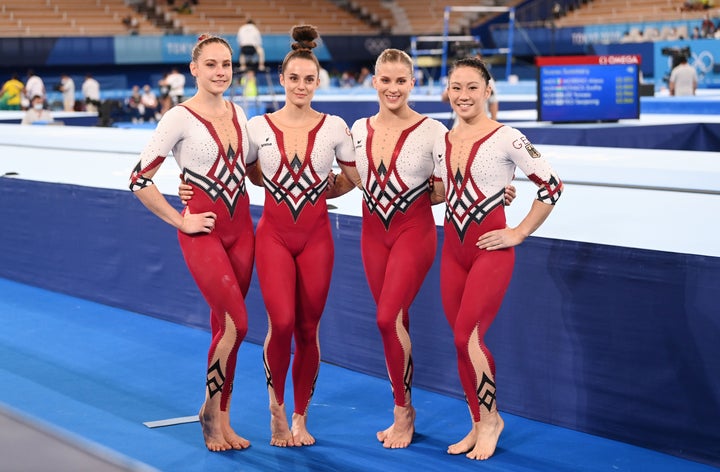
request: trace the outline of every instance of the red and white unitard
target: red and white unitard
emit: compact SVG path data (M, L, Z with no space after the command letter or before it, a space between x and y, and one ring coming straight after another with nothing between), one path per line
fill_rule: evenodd
M185 106L181 105L172 108L163 116L132 173L130 188L134 191L152 184L143 174L161 165L171 151L181 170L184 181L193 187L194 194L187 207L192 214L213 211L217 216L214 229L209 235L204 233L189 235L178 231L180 246L190 272L211 309L211 324L212 340L208 355L207 391L210 396L221 393L221 410L226 411L234 376L237 351L248 329L247 313L244 299L250 284L253 267L254 247L253 229L245 183L246 166L245 159L248 149L248 139L245 130L246 118L242 108L232 104L232 123L235 131L226 150L212 124Z
M319 323L328 295L334 258L334 248L326 201L328 176L336 159L341 163L352 162L354 153L348 127L340 117L324 114L317 125L308 132L306 149L302 155L286 155L285 134L268 115L254 117L247 122L250 147L248 163L257 156L262 172L265 191L264 209L256 230L256 266L259 282L269 319L269 327L264 348L264 358L268 387L274 394L278 404L284 404L284 393L293 335L296 347L292 373L294 388L294 412L301 415L306 414L319 370L320 354L318 338Z
M368 118L355 121L351 132L355 149L356 166L363 183L363 213L361 243L363 263L368 283L377 307L377 322L383 342L387 367L396 406L407 406L412 384L413 369L409 331L409 309L421 286L434 260L437 248L436 226L432 212L429 191L429 182L433 175L434 163L432 151L435 140L448 130L444 125L433 119L419 118L417 122L403 131L389 156L372 156L373 142L377 135Z
M488 412L496 411L495 394L495 366L493 357L484 342L485 333L497 314L510 281L514 263L514 248L489 251L477 248L476 243L481 235L489 231L505 228L504 189L511 181L517 165L538 187L537 200L553 205L561 195L562 183L549 164L521 132L511 127L500 126L473 144L466 164L453 171L450 164L454 150L447 135L436 143L434 154L437 159L435 175L444 182L447 203L441 264L441 293L446 316L453 331L458 360L459 375L474 422L481 420L481 408Z

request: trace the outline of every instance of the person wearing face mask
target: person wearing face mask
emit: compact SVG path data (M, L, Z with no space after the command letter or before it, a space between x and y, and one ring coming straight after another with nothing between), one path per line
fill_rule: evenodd
M149 84L145 84L142 90L141 99L141 103L144 108L142 119L147 122L153 122L160 118L160 105L157 97L151 88Z
M43 97L39 95L34 95L31 100L31 106L25 113L20 124L26 125L35 124L43 124L54 123L54 118L51 111L44 108L44 101Z

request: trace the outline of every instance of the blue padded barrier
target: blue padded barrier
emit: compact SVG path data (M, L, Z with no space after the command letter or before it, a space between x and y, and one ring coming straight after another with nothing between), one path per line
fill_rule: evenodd
M655 251L542 238L530 238L517 249L515 273L500 313L486 340L497 362L498 399L501 410L720 466L720 375L720 326L716 295L720 282L720 258ZM0 234L0 277L14 280L207 330L208 309L185 268L174 230L147 211L129 192L0 177L2 230ZM382 377L386 375L373 304L363 274L359 248L360 218L332 213L337 263L320 334L323 360ZM461 398L451 333L442 313L439 294L439 265L437 259L410 313L417 385ZM266 318L256 279L247 300L250 316L249 342L261 343L265 336ZM262 209L252 207L253 218L257 220Z

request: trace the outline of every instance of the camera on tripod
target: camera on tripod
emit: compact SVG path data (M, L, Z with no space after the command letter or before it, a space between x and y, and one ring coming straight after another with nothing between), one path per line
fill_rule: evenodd
M672 57L672 65L671 69L676 67L680 63L683 58L688 60L691 56L690 48L686 46L681 48L679 47L666 47L661 49L662 55Z

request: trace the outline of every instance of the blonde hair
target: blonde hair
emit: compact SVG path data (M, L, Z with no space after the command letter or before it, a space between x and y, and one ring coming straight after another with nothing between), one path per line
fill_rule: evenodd
M409 68L411 77L414 76L414 66L412 58L405 52L397 49L389 48L380 53L377 59L374 67L375 69L375 74L377 74L380 65L388 63L401 63L405 65Z

